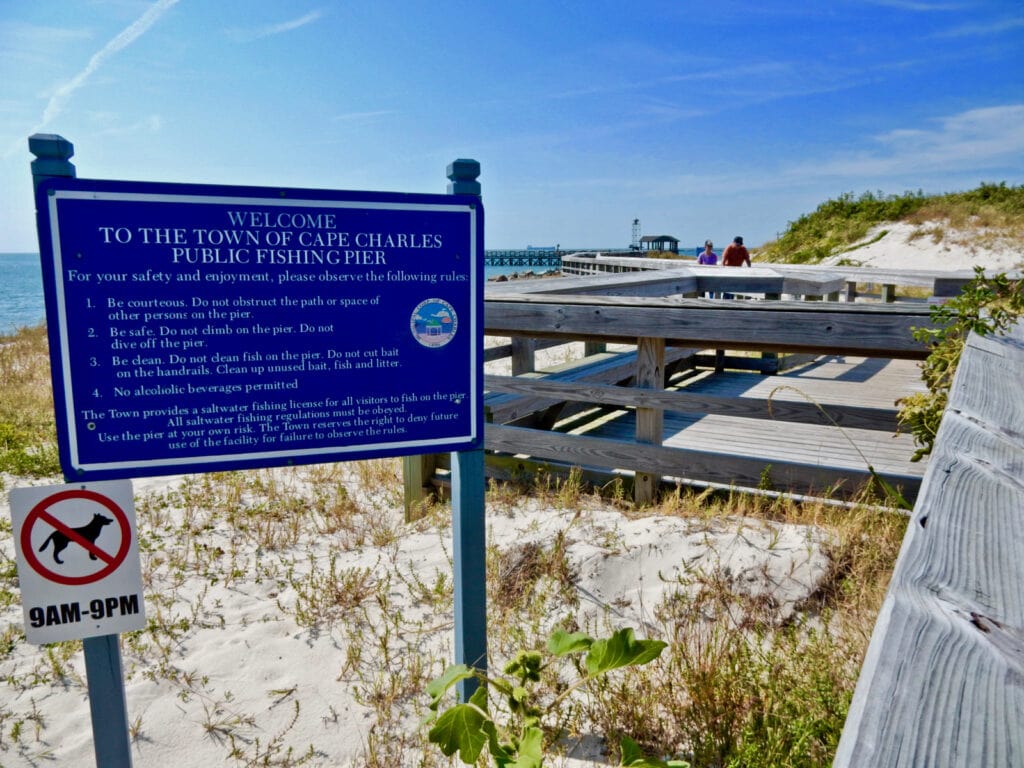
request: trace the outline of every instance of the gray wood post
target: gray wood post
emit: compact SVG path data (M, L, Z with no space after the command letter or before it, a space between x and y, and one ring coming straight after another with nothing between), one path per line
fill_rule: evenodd
M773 375L778 373L780 369L780 362L779 353L772 351L761 352L762 367L761 370L761 375ZM765 301L777 301L781 299L781 294L777 293L765 293Z
M435 474L437 462L437 454L424 454L403 457L403 491L405 518L406 522L411 522L423 516L423 507L425 503L431 500L435 493L432 481Z
M512 375L520 375L526 373L530 373L536 371L536 360L535 356L536 346L536 339L529 337L516 336L511 338L512 355L511 358L511 371Z
M454 663L462 663L487 672L486 593L485 459L483 449L451 453L454 575ZM460 159L450 164L447 170L449 194L482 195L479 181L480 165L476 160ZM467 679L456 684L460 701L467 701L477 687L476 679ZM482 381L482 359L478 373Z
M100 768L131 768L131 749L119 635L105 635L83 639L84 653L96 765ZM74 153L73 144L57 134L35 134L28 138L29 151L37 158L31 162L34 188L38 188L47 179L56 177L76 178L76 169L69 159ZM67 482L75 482L74 478L64 476Z
M644 337L637 340L637 366L636 387L644 389L665 389L665 339ZM637 407L636 412L636 442L661 446L663 438L664 412L662 408ZM636 471L635 475L634 488L634 499L637 504L652 504L656 499L660 474Z

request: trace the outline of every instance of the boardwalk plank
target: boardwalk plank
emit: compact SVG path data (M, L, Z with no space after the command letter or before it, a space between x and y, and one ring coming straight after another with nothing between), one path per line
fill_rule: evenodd
M485 307L485 332L490 335L523 335L634 343L639 337L662 338L671 346L761 351L860 354L869 356L920 359L928 355L927 346L913 339L913 328L931 325L927 309L877 305L788 302L724 302L707 299L683 299L534 295L522 294L488 298Z
M1024 328L1020 325L1006 338L971 338L960 364L930 464L860 676L834 764L838 768L866 768L876 766L954 768L1024 765L1024 570L1024 433L1024 403L1019 386L1024 377Z

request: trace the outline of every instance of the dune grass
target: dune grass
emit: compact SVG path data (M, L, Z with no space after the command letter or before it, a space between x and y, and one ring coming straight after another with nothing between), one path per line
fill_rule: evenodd
M0 338L0 390L4 394L0 399L0 470L23 476L46 476L59 473L50 379L47 336L45 325L22 329L14 336Z
M970 230L974 241L1020 240L1024 235L1024 186L984 183L971 191L927 196L921 191L893 195L865 192L859 196L849 193L823 203L814 211L790 222L785 233L757 250L756 260L778 263L819 263L822 259L844 251L867 237L872 228L888 223L905 222L919 226L918 236L942 242L949 230Z
M173 727L195 729L195 739L217 743L226 765L322 765L322 746L295 737L296 725L310 717L331 724L343 716L334 704L290 686L267 691L265 703L245 705L190 660L188 649L201 631L237 632L242 629L226 606L234 594L264 600L266 620L285 622L306 642L329 636L338 649L333 669L326 670L367 714L356 766L440 766L456 764L427 742L425 730L417 726L429 702L426 686L450 661L452 590L450 555L442 567L422 568L402 552L413 537L434 538L448 552L450 510L437 504L415 523L404 522L399 460L385 460L188 476L166 490L136 493L148 627L122 636L126 678L155 685L186 714ZM617 510L625 517L675 515L705 526L767 524L813 526L827 532L828 578L790 615L781 615L771 593L753 599L720 570L691 573L665 603L651 607L642 634L669 643L661 658L643 667L618 671L566 702L543 725L552 766L560 753L596 739L613 754L622 736L636 740L647 754L685 759L695 768L806 766L827 765L836 746L862 658L906 525L906 517L866 505L850 507L679 489L649 508L637 509L614 486L595 493L574 473L566 482L542 478L524 486L492 484L487 492L489 515L516 515L525 505L563 515L565 528L540 543L488 547L489 653L496 669L525 649L542 649L553 625L602 633L607 627L577 627L574 618L580 598L567 544L595 510ZM48 760L47 717L31 692L61 690L84 696L79 641L28 647L15 616L18 600L8 519L0 522L0 605L9 619L0 632L0 763L33 764ZM26 329L0 347L0 385L5 393L0 418L0 467L11 476L51 477L58 483L43 329ZM131 738L143 745L153 729L166 726L130 710ZM554 675L542 678L540 696L557 697L565 682ZM599 534L607 547L626 546L612 530Z

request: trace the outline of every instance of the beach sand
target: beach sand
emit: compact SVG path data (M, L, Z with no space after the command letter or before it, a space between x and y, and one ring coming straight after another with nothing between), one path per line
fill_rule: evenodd
M897 269L932 270L970 270L977 266L996 271L1004 271L1024 269L1024 239L995 234L978 229L960 230L935 222L927 222L920 225L889 223L873 228L861 243L822 261L824 265L840 263L858 266Z
M212 513L201 501L219 493L209 485L224 478L150 478L133 481L150 631L122 644L134 765L191 768L233 763L229 755L311 754L306 766L364 765L368 753L385 749L374 741L380 701L387 701L387 719L401 731L416 732L428 699L422 690L395 693L390 686L423 664L439 675L452 656L451 605L429 594L451 584L450 527L444 522L404 523L395 494L366 492L366 471L397 477L397 462L388 459L361 470L358 462L330 470L331 484L367 513L352 529L325 533L325 516L295 509L295 523L257 523L255 532ZM737 592L754 598L771 596L783 617L816 588L829 569L826 534L815 528L744 519L689 520L664 516L633 519L588 497L568 508L530 498L494 503L488 511L488 545L505 556L507 580L524 557L562 540L579 605L556 601L549 614L522 619L547 631L570 617L597 637L629 625L641 637L658 637L662 632L655 610L670 594L698 589L702 579L727 579ZM15 719L26 720L19 742L5 738L0 765L91 765L92 743L82 652L67 655L13 640L23 616L17 602L0 611L4 635L13 645L1 661L5 736ZM314 508L324 469L295 468L255 472L236 504L251 524L263 513L252 489L277 485ZM565 766L602 765L595 738L580 741L581 758L562 761ZM9 536L0 546L6 561L14 555ZM22 479L4 476L5 488L26 484ZM416 764L407 750L397 764ZM491 665L505 664L498 651Z

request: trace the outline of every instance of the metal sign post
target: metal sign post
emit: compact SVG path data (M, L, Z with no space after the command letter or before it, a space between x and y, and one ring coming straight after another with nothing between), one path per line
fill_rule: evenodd
M487 672L486 591L485 461L483 449L451 453L454 575L455 663L463 663ZM480 172L480 164L472 160L457 160L448 167L449 193L481 195L481 186L476 180ZM461 701L467 701L477 686L476 678L468 678L457 683L457 691Z

